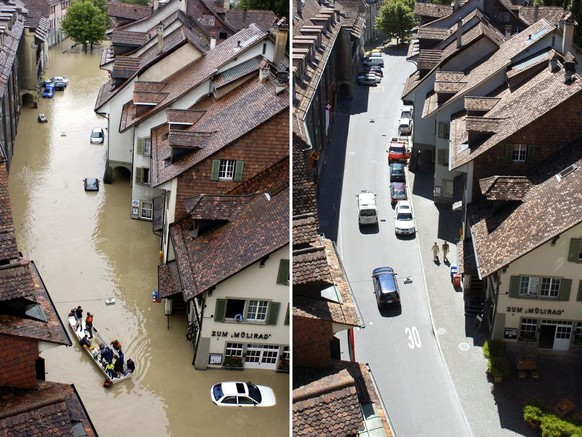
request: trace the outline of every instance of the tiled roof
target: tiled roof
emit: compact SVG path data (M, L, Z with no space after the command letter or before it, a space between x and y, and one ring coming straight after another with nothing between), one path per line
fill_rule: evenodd
M492 214L489 202L485 200L469 206L469 213L473 243L478 257L481 277L486 277L572 227L582 223L582 143L578 142L572 144L530 170L526 175L531 184L531 188L523 197L521 202L513 202ZM579 167L559 181L554 175L573 163Z
M211 137L207 138L204 147L167 166L164 161L170 154L170 146L164 136L167 132L167 128L162 127L152 130L152 185L156 186L177 176L218 151L218 150L250 132L277 115L288 110L289 102L289 95L287 91L277 94L271 79L264 84L259 83L258 76L256 80L251 79L236 88L226 95L218 99L210 96L190 109L207 111L193 126L186 128L186 131L206 133L215 132Z
M127 31L121 30L113 30L111 38L112 44L117 45L140 47L144 44L149 40L149 35L145 32Z
M293 251L293 285L304 284L323 281L331 284L332 280L327 261L325 249L322 245Z
M199 111L195 110L183 109L167 109L166 114L167 122L170 123L189 125L195 124L206 112L205 110Z
M160 264L158 267L158 289L160 298L165 298L183 293L179 277L178 268L175 260L164 264Z
M152 7L148 5L142 5L117 1L110 1L108 4L108 16L116 18L122 18L129 19L133 21L139 20L146 17L150 16L152 13Z
M0 260L11 260L19 256L14 230L14 226L10 199L8 187L8 175L6 162L1 160L0 161ZM2 158L2 153L0 150L0 159Z
M225 12L225 16L226 22L230 24L235 30L240 30L247 26L250 23L255 23L262 31L268 32L276 23L278 19L274 12L263 10L246 10L246 22L243 22L243 17L245 12L239 9L232 9Z
M447 28L441 28L430 26L422 26L418 28L418 39L439 40L443 40L447 38L450 34L450 30Z
M191 218L198 220L219 220L232 221L239 215L256 196L256 194L244 195L222 195L202 194L186 200L185 207Z
M418 70L430 70L440 63L442 56L442 50L436 49L421 49L418 56Z
M3 389L0 394L0 435L5 436L15 437L48 436L59 437L63 436L83 435L89 437L93 437L97 434L74 386L50 382L39 382L39 389L27 391Z
M304 153L302 150L306 149L307 145L293 132L293 139L293 215L312 214L317 214L316 189L313 180L308 177Z
M500 101L482 118L501 119L506 121L498 123L491 136L479 144L470 144L467 148L467 132L466 117L462 117L451 122L451 160L452 168L456 168L474 159L488 150L501 143L510 136L582 91L582 76L575 74L573 82L564 84L564 73L562 68L555 72L550 72L548 67L544 69L515 90L506 89L491 97L499 97Z
M439 18L444 17L450 15L453 11L453 7L449 5L440 4L436 3L428 3L416 1L415 3L414 10L415 15L423 17Z
M357 431L361 429L364 421L361 410L354 379L350 375L347 370L342 370L334 374L327 376L313 382L309 385L293 390L293 435L298 437L305 436L348 436L357 435Z
M532 186L531 182L525 176L493 176L479 180L479 184L483 195L489 200L517 200L521 202Z
M168 133L168 144L173 150L174 148L196 150L204 148L208 145L216 132L194 132L181 129L170 129ZM170 158L171 154L166 157Z
M167 95L165 99L150 110L137 116L134 103L130 101L123 106L123 111L120 123L120 132L123 132L143 119L149 117L154 113L165 108L180 97L193 89L216 74L218 70L230 61L245 52L248 47L253 47L268 36L255 25L251 24L248 28L242 30L218 45L204 56L191 63L160 82L165 84L164 91Z
M500 100L500 98L487 97L471 96L464 96L464 104L465 110L470 111L476 111L485 112L491 110Z
M566 12L562 7L556 6L538 6L538 20L542 18L557 26L561 20L568 18L571 14L570 12ZM519 18L523 20L528 26L534 23L535 11L535 6L520 6L518 12Z
M303 215L293 217L293 243L294 247L299 246L306 245L314 241L314 236L316 235L319 228L319 222L317 214L305 214Z
M111 77L116 78L125 79L129 78L139 71L140 65L140 58L133 56L116 56L114 59Z
M189 220L171 225L170 234L175 251L185 300L189 300L213 286L221 282L269 254L289 244L289 187L268 199L264 194L257 194L233 220L192 240L189 233Z
M258 71L259 67L262 63L263 58L259 56L249 59L249 60L218 74L218 75L214 77L212 83L217 89L221 87L229 84L247 75Z

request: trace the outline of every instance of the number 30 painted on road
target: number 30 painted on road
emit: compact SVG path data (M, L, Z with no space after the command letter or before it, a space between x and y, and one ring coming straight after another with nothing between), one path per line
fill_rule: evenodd
M409 348L414 349L415 347L417 348L421 348L421 342L420 337L418 331L416 327L408 328L409 327L405 328L405 332L408 337L409 341L408 344Z

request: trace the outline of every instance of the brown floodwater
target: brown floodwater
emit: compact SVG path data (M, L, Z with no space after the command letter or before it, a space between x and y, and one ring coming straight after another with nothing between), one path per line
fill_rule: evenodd
M20 251L35 262L64 323L70 309L78 305L95 314L94 325L108 338L121 340L127 358L135 360L136 370L133 378L107 389L102 387L103 377L77 343L70 347L57 347L41 352L46 361L47 380L74 384L100 436L203 436L222 435L245 436L289 436L289 375L260 370L229 371L225 370L196 371L192 365L193 350L185 339L186 321L184 314L165 318L162 304L152 302L152 291L157 289L159 238L152 233L151 223L130 219L131 192L128 180L102 185L97 193L84 192L83 177L103 178L106 146L90 144L89 135L93 127L106 127L106 120L93 112L99 86L107 80L107 73L98 69L103 46L96 46L93 52L85 54L77 47L72 50L68 40L50 49L50 62L45 78L65 74L70 80L68 88L51 99L41 99L37 110L26 106L22 110L9 180L15 227ZM215 406L210 400L211 384L230 380L248 380L273 387L278 403L274 408L228 408ZM50 122L40 125L36 120L38 113L45 113ZM105 299L115 297L115 305L106 305Z

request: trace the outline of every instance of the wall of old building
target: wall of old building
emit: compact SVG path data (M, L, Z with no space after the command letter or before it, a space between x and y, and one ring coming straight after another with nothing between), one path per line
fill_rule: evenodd
M332 368L332 362L330 344L333 339L332 324L328 321L318 319L306 318L295 315L293 318L293 363L294 367L305 367L325 369Z
M5 355L0 366L0 387L5 386L26 389L33 389L37 388L35 361L39 356L37 341L23 337L9 336L0 334L0 351L10 351L10 354Z

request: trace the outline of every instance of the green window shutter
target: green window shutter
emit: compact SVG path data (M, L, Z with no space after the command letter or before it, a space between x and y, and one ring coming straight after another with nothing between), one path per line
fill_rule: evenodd
M225 315L226 309L226 299L217 299L216 304L214 317L214 321L217 322L224 322Z
M577 239L575 238L570 240L570 244L568 256L568 261L571 262L579 262L580 250L581 245L582 243L582 239Z
M520 278L520 276L511 276L510 281L509 293L509 297L514 298L519 298Z
M505 153L505 161L510 163L511 162L513 161L513 145L511 144L506 144Z
M526 163L530 163L534 162L535 154L535 150L536 146L532 144L528 144L527 147L526 159Z
M234 179L234 181L241 181L242 179L242 175L243 171L244 163L243 161L236 161Z
M214 160L212 161L211 180L218 180L220 167L220 160Z
M570 293L572 284L572 280L570 279L563 279L562 278L560 287L559 300L562 301L569 301L570 297Z
M277 323L278 316L280 305L280 303L276 302L271 302L269 306L269 312L267 321L267 325L276 325Z
M135 183L140 185L144 183L143 182L144 169L136 166Z
M289 260L283 259L280 262L276 283L282 285L288 286L289 284Z
M289 309L290 309L288 304L287 308L284 322L284 325L289 325L289 311L290 313ZM582 286L582 282L581 280L581 284Z
M582 280L580 280L577 294L577 301L582 301Z
M137 153L141 155L143 155L144 147L144 138L138 138L137 141Z

